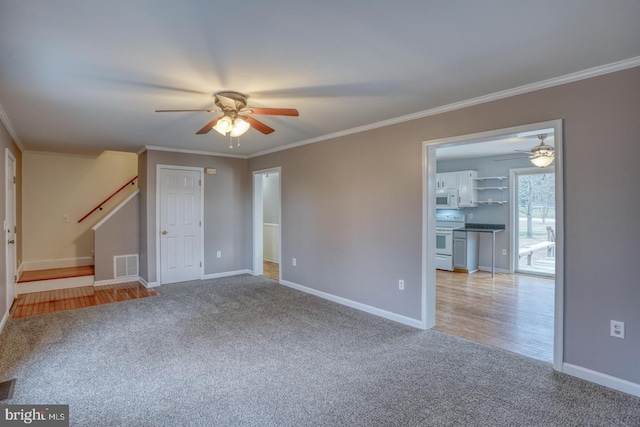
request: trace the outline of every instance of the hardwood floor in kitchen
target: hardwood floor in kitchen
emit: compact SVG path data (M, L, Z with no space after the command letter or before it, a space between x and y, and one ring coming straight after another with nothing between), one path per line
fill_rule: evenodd
M543 361L552 362L553 352L554 301L555 280L541 277L522 275L498 274L492 279L490 273L481 271L471 274L437 270L436 279L436 330L454 335L480 343L500 348Z

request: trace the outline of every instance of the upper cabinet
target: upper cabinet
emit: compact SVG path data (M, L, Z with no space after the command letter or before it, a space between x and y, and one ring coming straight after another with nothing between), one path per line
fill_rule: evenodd
M477 200L478 191L474 188L476 187L477 171L473 170L467 170L465 171L461 171L441 173L436 173L436 190L458 190L458 207L462 208L469 207L478 207Z
M471 207L478 207L478 192L476 188L476 182L478 175L476 170L468 170L466 171L461 171L457 172L458 176L458 191L459 201L458 205L460 208Z
M449 189L458 189L458 172L450 172L446 173L436 173L436 190Z

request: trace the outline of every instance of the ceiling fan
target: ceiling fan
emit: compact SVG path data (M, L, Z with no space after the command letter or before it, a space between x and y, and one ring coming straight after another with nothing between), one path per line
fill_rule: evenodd
M549 166L554 160L555 156L554 147L545 144L544 141L548 135L546 134L540 134L536 136L540 140L540 144L533 147L530 151L522 150L515 150L515 151L528 154L525 156L497 159L495 161L500 161L509 160L527 157L530 159L531 163L538 167L543 168Z
M207 134L213 129L225 136L228 132L231 137L238 137L243 134L251 127L265 134L270 134L276 130L259 121L251 116L252 115L299 116L299 112L295 109L287 108L265 108L247 107L247 100L248 96L238 92L232 91L222 91L214 94L216 109L171 110L155 110L155 112L218 112L222 113L196 132L196 134Z

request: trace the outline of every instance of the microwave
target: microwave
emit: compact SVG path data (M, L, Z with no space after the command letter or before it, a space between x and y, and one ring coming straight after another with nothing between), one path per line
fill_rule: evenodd
M458 191L455 189L447 189L443 190L436 190L436 209L458 209Z

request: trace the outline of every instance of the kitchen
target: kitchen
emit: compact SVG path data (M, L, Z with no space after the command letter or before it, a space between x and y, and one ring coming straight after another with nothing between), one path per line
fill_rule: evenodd
M520 236L526 235L520 224L526 224L526 219L522 219L518 174L542 172L553 175L553 166L543 169L533 166L528 155L517 150L530 151L536 144L536 134L517 138L512 135L492 141L486 141L437 149L435 193L436 215L435 237L436 243L436 330L550 362L553 349L554 285L553 276L535 273L526 275L518 269L522 251L519 247ZM539 255L547 255L543 248ZM547 226L554 223L547 219Z

